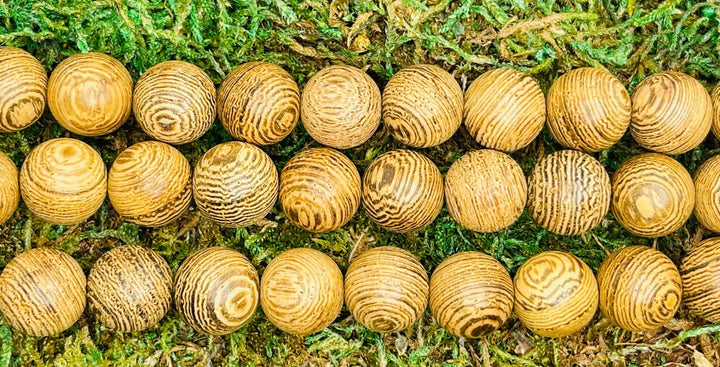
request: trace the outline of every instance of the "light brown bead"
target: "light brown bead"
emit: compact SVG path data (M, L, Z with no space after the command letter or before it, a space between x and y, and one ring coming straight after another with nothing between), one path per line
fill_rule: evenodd
M443 206L443 180L440 172L436 165L427 157L419 153L409 150L400 149L388 152L375 159L365 171L362 190L362 202L367 213L371 219L385 229L395 232L404 233L418 230L427 226L436 218Z
M217 103L218 116L225 128L235 139L259 145L268 145L277 143L289 135L297 124L300 114L300 94L298 86L289 73L278 66L265 62L250 62L241 65L233 70L220 86Z
M259 278L256 270L244 255L232 249L221 247L210 247L199 251L188 257L179 268L175 277L174 298L176 308L185 321L198 332L214 335L225 335L233 332L245 325L256 311L259 301Z
M612 209L615 219L626 229L634 235L651 238L664 236L677 230L684 225L692 213L695 203L695 190L691 176L681 164L667 156L655 153L646 153L634 156L622 163L615 173L612 179Z
M60 125L73 133L86 136L99 136L108 134L118 129L128 118L131 112L133 87L133 82L129 73L119 61L105 54L92 52L84 54L75 54L65 59L53 70L48 83L47 98L50 111Z
M720 83L718 83L713 90L711 96L711 100L713 108L713 116L712 131L716 138L720 139Z
M296 335L304 336L316 333L326 328L337 318L343 305L343 276L336 263L326 255L319 251L307 248L295 248L284 252L272 260L263 272L261 287L261 304L266 317L277 327L286 332Z
M7 156L4 153L0 152L0 225L4 224L14 213L18 206L20 197L18 170L13 161Z
M430 309L433 316L441 326L456 336L466 338L479 338L500 328L510 315L513 307L513 283L507 271L497 260L485 254L473 251L459 253L449 257L440 264L432 275L430 283Z
M713 237L705 240L693 246L682 261L680 272L682 280L684 303L694 312L712 323L720 322L720 289L720 237Z
M545 122L546 114L546 108L545 97L537 82L531 77L517 70L501 68L486 72L472 82L465 93L464 110L464 122L468 131L479 143L488 148L511 152L522 148L528 145L539 135Z
M720 155L715 155L706 161L699 167L695 173L694 181L696 201L694 209L695 216L704 227L716 233L720 233Z
M38 121L45 110L48 79L46 71L37 59L27 52L18 48L2 46L0 50L0 133L5 133L23 130Z
M421 317L427 306L429 294L429 285L427 273L423 266L408 252L399 248L388 246L384 246L367 250L352 261L346 273L345 282L345 299L347 307L357 321L372 331L386 333L401 331L407 329Z

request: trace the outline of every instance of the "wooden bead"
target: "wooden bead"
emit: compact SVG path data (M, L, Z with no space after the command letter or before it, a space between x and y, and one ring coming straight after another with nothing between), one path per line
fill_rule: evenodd
M599 303L601 311L610 321L626 330L634 332L642 332L654 330L662 326L674 316L681 303L682 285L680 275L676 267L668 257L659 251L646 246L630 246L614 252L605 259L598 272L597 278L599 289Z
M113 207L121 217L129 221L143 226L156 227L162 226L176 220L189 207L192 194L191 168L187 160L178 150L167 144L155 141L145 141L131 146L118 155L109 172L108 187L108 196Z
M170 144L179 145L193 142L205 134L210 128L215 119L216 107L216 92L213 82L203 70L192 64L182 61L164 61L146 70L139 79L135 87L133 98L133 109L136 120L142 129L153 138Z
M563 150L551 154L545 157L535 166L529 179L528 190L528 209L535 220L543 227L549 231L561 235L577 235L585 233L598 225L608 212L611 198L611 189L609 176L601 164L591 156L575 150Z
M445 194L448 210L454 220L466 228L478 232L496 232L513 224L521 215L525 207L527 196L527 184L525 176L520 166L508 155L494 150L486 149L472 151L466 154L452 164L445 177Z
M390 246L383 246L368 250L363 253L353 260L347 271L345 279L345 299L347 307L357 321L372 331L386 333L401 331L406 329L419 320L427 306L429 294L429 285L427 273L423 266L408 252L402 249Z
M703 163L697 170L694 178L694 182L696 201L694 211L695 216L704 227L716 233L720 233L720 155L715 155Z
M556 141L568 148L591 152L596 152L607 149L613 145L624 135L630 123L631 113L631 102L629 94L622 83L605 69L586 67L573 70L559 77L552 85L548 93L547 102L548 119L547 124L550 133Z
M718 83L713 90L711 96L711 100L713 108L713 121L711 129L716 138L720 139L720 83Z
M278 143L290 134L297 124L300 114L300 94L298 86L290 74L278 66L265 62L248 62L234 69L227 77L220 87L218 95L217 106L218 116L225 128L235 139L259 145L268 145Z
M563 337L576 333L585 327L592 319L598 307L598 287L596 279L588 265L573 255L568 253L557 251L546 251L534 256L525 262L518 270L514 279L515 301L515 313L524 325L538 335L546 337Z
M4 224L14 213L18 206L20 196L18 170L13 161L7 156L4 153L0 152L0 225Z
M20 189L23 200L29 209L39 218L52 224L65 225L74 224L86 220L98 210L104 201L107 190L107 170L99 153L82 141L66 138L59 138L43 142L34 148L23 163L20 174Z
M292 223L308 231L321 233L335 230L349 221L359 207L361 196L361 181L357 169L350 159L338 151L328 148L311 148L302 151L292 158L283 169L280 176L279 199L285 214Z
M711 127L713 118L712 102L709 94L702 84L688 75L677 72L660 72L652 75L641 82L635 89L632 96L632 121L630 125L630 130L635 140L642 146L655 152L673 155L684 153L698 146L705 138Z
M86 136L100 136L108 134L118 129L129 117L132 105L133 82L129 73L119 61L105 54L91 52L89 53L72 55L61 62L53 71L48 82L47 98L50 111L60 125L73 133Z
M326 255L319 251L307 248L296 248L284 252L272 260L263 273L261 288L261 304L266 317L277 327L286 332L296 335L304 336L316 333L326 328L337 318L343 305L343 276L336 263Z
M461 124L463 113L463 93L458 83L449 73L437 66L424 64L409 67L401 70L392 77L384 89L382 104L382 115L384 123L394 137L399 141L412 147L425 148L438 145L448 140L454 134Z
M86 297L85 292L86 278L79 264L70 255L52 248L36 248L21 253L9 262L0 276L0 311L12 327L26 334L39 337L48 336L55 336L72 326L80 317L85 309Z
M511 152L522 148L528 145L539 135L545 122L546 114L546 108L545 97L537 82L531 77L517 70L501 68L488 71L472 82L465 93L464 112L464 122L468 131L479 143L488 148Z
M140 246L128 245L114 248L101 256L94 265L89 274L87 288L88 308L98 321L108 328L123 332L132 332L144 330L152 326L162 319L170 307L172 301L171 296L173 282L171 270L165 260L158 254L152 250Z
M443 183L441 173L435 164L428 157L413 151L401 149L391 151L380 156L373 161L364 174L362 192L362 201L366 211L371 219L385 229L395 232L404 233L418 230L427 226L436 218L443 206Z
M695 188L691 177L685 168L675 160L665 155L654 153L647 153L634 156L622 163L615 173L612 179L612 209L615 219L626 229L634 235L651 238L664 236L677 230L684 225L692 213L695 203Z
M381 99L380 90L370 76L361 70L354 67L343 65L334 65L321 70L310 79L305 86L302 95L302 105L301 112L303 125L311 137L320 143L338 149L345 149L359 146L370 138L377 129L380 123L381 107Z
M720 237L706 239L692 247L683 260L680 269L683 288L683 301L691 310L712 323L720 323L720 304L718 300L720 296Z
M221 247L210 247L199 251L188 257L179 268L176 275L174 293L175 307L186 322L197 331L212 335L224 335L234 332L247 323L256 310L259 302L259 278L256 270L244 255L232 249Z
M46 71L37 59L27 52L18 48L2 46L0 50L0 133L8 133L23 130L38 121L45 110L48 79Z
M510 315L513 307L513 285L510 276L505 268L496 259L482 253L473 251L459 253L449 257L442 262L433 273L430 283L430 309L433 316L441 326L456 336L466 338L478 338L488 334L500 328Z

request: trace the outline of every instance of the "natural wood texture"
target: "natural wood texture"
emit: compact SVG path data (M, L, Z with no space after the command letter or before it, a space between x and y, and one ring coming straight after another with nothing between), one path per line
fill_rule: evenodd
M696 201L694 209L695 216L704 227L716 233L720 233L720 155L715 155L706 161L699 167L695 173L694 182Z
M713 237L705 240L693 246L682 261L680 268L683 290L682 300L691 310L712 323L720 322L720 289L720 237Z
M486 72L472 82L465 93L464 110L464 122L468 131L479 143L488 148L511 152L527 146L539 135L545 122L546 114L546 106L545 97L537 82L531 77L519 71L505 68L501 68Z
M259 145L268 145L278 143L292 132L298 121L300 114L300 94L298 86L289 73L278 66L265 62L248 62L234 69L223 82L218 92L217 109L218 117L227 131L236 139Z
M443 206L443 180L440 172L436 165L427 157L419 153L409 150L400 149L388 152L375 159L366 170L363 178L362 197L363 206L370 218L384 228L394 232L404 233L418 230L427 226L436 218Z
M647 153L634 156L622 163L615 172L612 179L612 209L615 219L626 229L633 234L651 238L664 236L678 230L689 218L692 213L695 203L695 188L691 177L685 168L675 160L665 155L654 153Z
M128 245L114 248L101 256L90 270L87 287L88 309L104 326L122 332L132 332L144 330L152 326L164 317L170 307L172 301L171 294L173 286L172 273L166 261L158 254L152 250L140 246Z
M494 150L487 149L470 151L452 164L445 177L445 196L448 210L454 220L466 228L478 232L495 232L507 227L516 221L522 213L525 207L527 196L527 183L521 167L508 155Z
M634 332L642 332L654 330L662 326L674 316L681 303L682 285L681 278L677 268L669 258L659 251L646 246L630 246L615 251L605 259L598 272L597 278L599 289L599 305L602 312L610 321L624 329Z
M263 272L261 287L261 305L266 317L277 327L286 332L296 335L304 336L316 333L326 328L337 318L343 305L343 276L337 265L330 257L319 251L307 248L295 248L282 253L272 260Z
M205 153L196 166L193 177L193 195L198 208L203 215L223 225L231 227L242 227L251 225L267 215L273 207L278 196L279 176L276 168L271 158L259 148L251 144L240 142L229 142L215 146Z
M143 226L158 227L169 223L175 220L189 207L192 193L191 168L187 160L178 150L167 144L155 141L145 141L131 146L118 155L109 172L108 187L108 196L113 207L124 219Z
M528 191L528 208L534 219L544 228L554 233L562 235L576 235L584 233L596 227L608 212L611 198L611 188L609 176L601 164L591 156L575 150L563 150L551 154L543 158L534 168L529 178Z
M65 59L53 70L48 83L47 97L48 105L52 114L61 126L74 133L86 136L99 136L108 134L118 129L128 118L131 112L133 87L133 82L129 73L119 61L105 54L91 52L84 54L75 54Z
M22 198L29 209L39 218L49 223L63 225L73 224L86 220L96 212L104 202L107 190L107 170L99 153L88 145L81 141L67 138L59 138L44 142L35 147L27 157L22 166L19 179Z
M548 130L556 141L568 148L591 152L596 152L607 149L616 143L624 134L630 124L631 112L631 99L623 84L614 76L604 69L586 67L573 70L561 76L552 84L547 97Z
M15 164L8 156L1 152L0 153L0 225L4 224L14 213L18 206L20 197L18 170Z
M632 96L632 121L630 125L630 130L635 140L642 146L655 152L673 155L684 153L696 147L704 140L712 125L713 113L711 98L707 91L701 83L688 75L682 73L667 71L651 75L636 86Z
M449 257L442 262L433 273L430 283L430 309L433 316L441 326L456 336L466 338L479 338L496 330L505 322L512 312L513 304L513 285L510 276L505 268L496 259L482 253L473 251L459 253Z
M0 51L0 133L5 133L23 130L38 121L45 109L48 80L46 71L37 59L26 51L17 48L1 46Z
M463 93L457 81L446 71L439 67L432 65L422 64L405 68L399 71L390 79L383 92L382 109L382 115L385 125L397 140L413 147L425 148L438 145L448 140L456 131L461 123L463 115Z
M216 109L216 92L213 82L203 70L192 64L182 61L165 61L154 66L145 71L137 82L132 101L135 118L142 129L153 138L170 144L179 145L193 142L205 134L210 128L215 119Z
M279 199L285 214L292 223L306 230L314 232L328 232L336 229L347 223L359 207L361 196L361 183L360 176L353 162L340 152L329 148L311 148L302 151L292 158L283 169L280 176Z
M720 83L718 83L713 90L711 94L711 100L713 108L713 121L711 129L716 138L720 139Z
M387 333L401 331L407 329L421 317L428 303L429 291L428 277L425 268L408 252L399 248L388 246L382 246L365 251L352 261L346 273L345 282L345 299L347 307L357 321L367 328L376 332Z
M515 313L524 325L538 335L546 337L563 337L576 333L585 327L592 319L597 309L599 293L596 279L588 265L578 258L571 254L558 251L546 251L534 256L525 262L518 270L514 279L515 301Z
M377 129L380 123L381 109L381 99L380 90L370 76L361 70L351 66L339 65L334 65L321 70L308 81L302 92L301 113L303 125L312 138L324 145L339 149L345 149L359 146L370 138Z
M234 332L247 323L256 310L259 302L259 278L255 268L244 255L232 249L221 247L210 247L199 251L188 257L179 268L175 277L174 295L175 307L186 322L197 331L212 335L224 335Z

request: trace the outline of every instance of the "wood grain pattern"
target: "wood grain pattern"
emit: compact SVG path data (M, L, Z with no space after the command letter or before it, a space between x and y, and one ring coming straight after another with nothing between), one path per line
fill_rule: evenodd
M19 184L19 174L14 162L6 155L0 151L0 225L4 224L13 215L19 204L20 195Z
M720 296L720 237L713 237L705 240L693 246L683 259L680 269L683 288L682 298L688 308L705 319L713 323L720 323L720 304L718 300Z
M712 91L711 96L711 100L713 108L713 121L711 129L716 138L720 139L720 83L718 83Z
M38 121L45 110L46 102L48 79L46 71L37 59L26 51L17 48L2 46L0 50L0 133L8 133L23 130Z
M716 233L720 233L720 155L715 155L706 161L699 167L695 173L694 182L696 200L694 210L694 215L704 227Z

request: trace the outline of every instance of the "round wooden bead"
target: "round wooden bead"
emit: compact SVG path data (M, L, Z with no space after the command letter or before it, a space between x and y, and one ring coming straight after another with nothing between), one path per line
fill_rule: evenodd
M598 307L598 287L596 279L588 265L573 255L568 253L557 251L546 251L534 256L525 262L518 270L514 279L515 301L515 313L524 325L538 335L546 337L563 337L576 333L586 326L592 319Z
M248 62L234 69L227 77L220 87L218 95L217 106L218 116L224 127L235 139L259 145L268 145L278 143L292 132L298 121L300 114L300 94L298 86L289 73L278 66L265 62Z
M39 218L52 224L65 225L74 224L86 220L98 210L104 201L107 190L107 170L99 153L82 141L66 138L59 138L44 142L34 148L23 163L20 174L20 189L23 200L29 209Z
M442 208L443 202L443 183L441 173L435 164L428 157L416 152L402 149L388 152L375 159L364 173L362 192L362 201L366 211L372 220L385 229L395 232L404 233L418 230L427 226L436 218Z
M45 70L38 60L26 51L17 48L2 46L0 50L0 133L5 133L19 131L28 127L38 121L45 109L48 78Z
M167 144L155 141L145 141L131 146L118 155L109 172L108 187L108 196L113 207L121 217L129 221L143 226L156 227L162 226L176 220L189 207L192 194L191 169L188 161L178 150Z
M199 251L188 257L182 264L178 270L175 278L174 299L176 308L186 322L197 331L212 335L225 335L233 332L245 325L257 309L259 298L259 278L256 270L244 255L232 249L220 247L211 247Z
M20 196L18 170L13 161L7 156L4 153L0 152L0 225L4 224L14 213L18 206Z
M545 122L546 114L546 108L545 97L538 83L531 77L517 70L501 68L488 71L472 82L465 93L464 110L464 122L468 131L479 143L488 148L511 152L522 148L528 145L539 135Z
M511 278L506 269L496 259L482 253L473 251L459 253L449 257L442 262L433 273L430 283L430 309L433 316L441 326L456 336L466 338L478 338L496 330L505 322L512 312L513 304L513 287Z
M286 332L296 335L304 336L316 333L324 329L332 323L340 313L343 303L343 276L336 263L326 255L319 251L307 248L296 248L284 252L272 260L263 272L261 287L261 304L266 317L277 327Z
M683 292L682 298L684 302L691 310L710 322L715 323L720 322L720 303L717 302L720 297L720 269L720 237L716 237L707 239L692 247L686 256L682 261L680 272L682 280Z
M614 252L605 259L598 272L597 278L599 290L599 303L601 311L610 321L626 330L634 332L642 332L654 330L662 326L674 316L680 305L682 290L681 278L677 268L669 258L659 251L645 246L630 246Z
M132 105L133 82L129 73L119 61L105 54L91 52L89 53L72 55L61 62L53 71L48 82L47 98L50 111L59 124L66 129L77 134L87 136L99 136L108 134L118 129L129 117Z
M543 227L551 232L562 235L576 235L585 233L598 225L610 209L611 189L609 176L601 164L591 156L575 150L563 150L551 154L543 158L535 167L530 175L528 187L528 209L535 220Z
M71 327L80 317L84 311L86 299L85 290L86 278L79 264L69 255L53 248L37 248L23 252L8 263L0 276L0 311L12 327L32 336L54 336Z
M311 137L320 143L338 149L345 149L359 146L370 138L377 129L380 123L381 107L381 99L380 90L370 76L361 70L354 67L343 65L334 65L321 70L308 81L303 90L301 112L303 125Z
M715 155L703 163L697 170L695 174L694 181L696 201L694 211L695 216L704 227L716 233L720 233L720 155Z
M361 196L361 181L357 169L350 159L338 151L328 148L311 148L302 151L292 158L282 170L280 177L279 199L285 214L292 223L306 230L314 232L327 232L337 229L349 221L359 207Z
M720 83L718 83L713 90L711 96L711 100L713 108L713 116L712 131L716 138L720 139Z
M634 235L651 238L664 236L677 230L684 225L692 213L695 203L695 188L691 177L685 168L675 160L665 155L654 153L647 153L634 156L622 163L615 173L612 179L612 209L615 219L626 229Z
M672 155L684 153L698 146L705 138L711 127L713 118L712 102L709 94L702 84L688 75L677 72L660 72L652 75L641 82L635 89L632 96L632 121L630 125L630 130L634 138L639 144L647 149L657 152Z
M547 124L549 131L553 138L565 147L590 152L596 152L607 149L617 142L624 134L630 124L631 112L631 102L629 94L622 83L605 69L586 67L573 70L559 77L552 85L548 93L547 102Z
M450 139L461 124L463 113L463 93L458 83L448 72L437 66L424 64L409 67L401 70L392 77L384 89L382 104L382 115L384 123L394 137L399 141L413 147L424 148L438 145Z
M428 277L425 269L408 251L391 246L384 246L368 250L357 257L350 265L346 273L345 282L345 299L347 307L357 321L367 328L375 332L388 333L400 331L407 329L421 317L428 303L429 291Z
M527 196L527 183L521 167L508 155L494 150L487 149L471 151L452 164L445 177L445 194L448 210L454 220L466 228L478 232L496 232L511 225L519 218L525 207Z
M216 92L213 82L203 70L192 64L182 61L165 61L154 66L145 71L137 82L132 99L135 118L142 129L153 138L170 144L179 145L195 141L208 131L215 119L216 107Z

